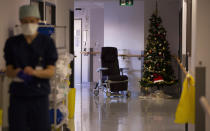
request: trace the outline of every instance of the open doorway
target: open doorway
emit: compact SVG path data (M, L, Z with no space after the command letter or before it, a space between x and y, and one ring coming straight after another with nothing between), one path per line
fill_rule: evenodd
M75 19L74 22L74 51L76 58L75 56L74 68L75 66L74 72L75 76L74 77L74 81L76 85L79 84L83 83L82 82L82 57L81 53L82 49L82 19Z

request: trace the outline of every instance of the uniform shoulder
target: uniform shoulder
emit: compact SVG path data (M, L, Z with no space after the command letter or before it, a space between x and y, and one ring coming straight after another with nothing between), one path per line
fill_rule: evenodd
M7 39L9 40L15 40L19 39L23 37L23 35L19 34L21 35L12 36Z
M23 38L23 35L17 35L15 36L10 37L7 39L7 43L9 44L12 43L10 44L15 43Z
M42 46L43 44L47 46L47 47L52 45L53 42L54 44L54 40L49 36L41 34L39 34L39 38L42 39L43 43L42 42Z
M52 38L46 35L42 34L39 33L39 37L41 37L43 39L48 40L52 40Z

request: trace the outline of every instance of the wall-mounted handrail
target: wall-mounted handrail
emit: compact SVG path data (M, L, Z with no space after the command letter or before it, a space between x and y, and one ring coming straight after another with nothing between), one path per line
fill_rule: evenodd
M209 116L210 116L210 106L208 100L207 101L206 97L202 96L200 99L200 102L202 106Z
M175 56L173 54L173 58L175 58L180 67L186 76L189 74L184 66L181 62L180 59L179 59Z
M139 58L144 57L144 55L140 55L128 54L118 54L118 56L125 57L138 57ZM89 55L96 55L102 53L100 52L90 52L84 51L79 53L82 53L80 54Z
M144 55L140 55L128 54L118 54L118 56L127 57L138 57L139 58L144 57Z
M82 53L80 54L89 55L96 55L101 53L99 52L90 52L84 51L79 53Z
M46 27L59 28L68 28L66 26L54 25L39 25L39 27ZM20 27L22 25L15 25L15 27Z

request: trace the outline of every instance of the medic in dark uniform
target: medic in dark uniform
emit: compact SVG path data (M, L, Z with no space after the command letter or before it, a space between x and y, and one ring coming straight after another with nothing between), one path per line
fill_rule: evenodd
M50 92L50 86L49 79L54 75L55 71L55 64L58 56L54 42L49 36L42 35L37 32L38 24L40 17L39 11L37 6L27 5L21 7L19 12L22 30L23 34L9 38L5 44L4 53L7 69L7 76L13 79L12 83L10 85L10 91L9 89L10 96L9 119L9 131L50 131L49 112L49 103L48 96Z

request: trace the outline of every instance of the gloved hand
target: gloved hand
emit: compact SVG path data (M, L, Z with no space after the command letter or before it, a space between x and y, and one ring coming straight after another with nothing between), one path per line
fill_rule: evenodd
M22 70L18 72L17 76L21 79L23 79L25 83L27 83L31 81L32 80L32 76L25 74Z

